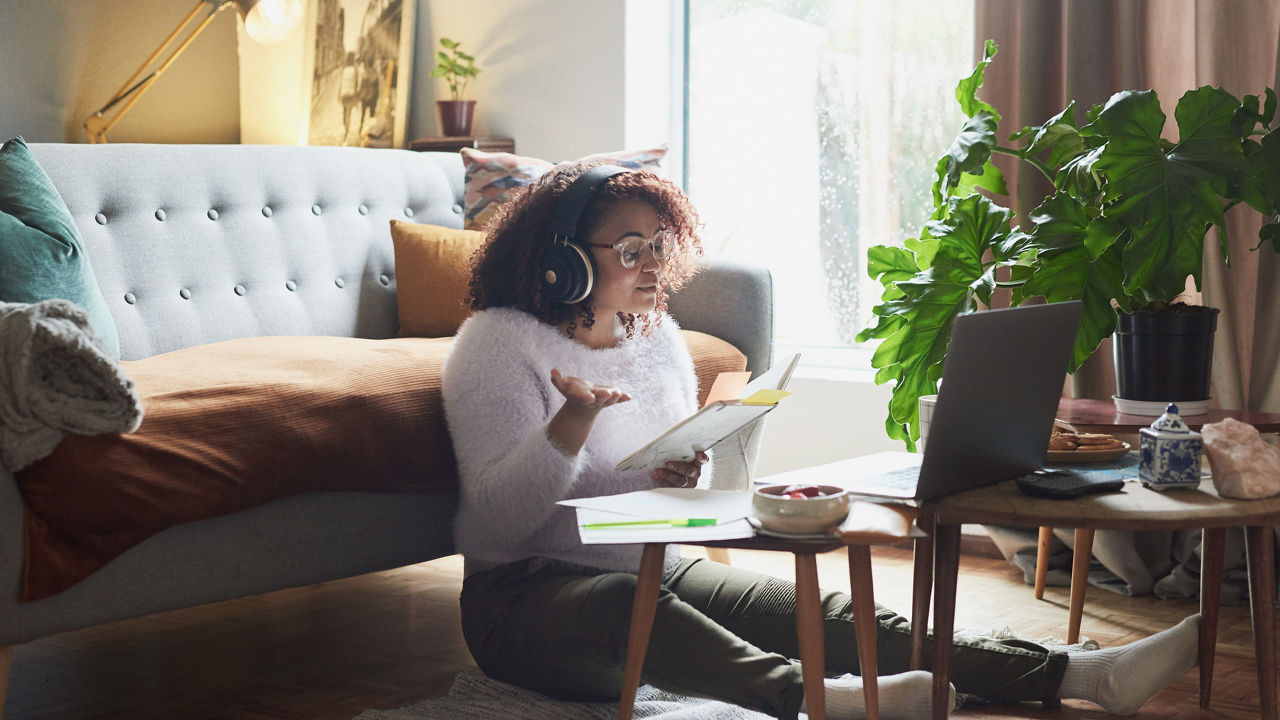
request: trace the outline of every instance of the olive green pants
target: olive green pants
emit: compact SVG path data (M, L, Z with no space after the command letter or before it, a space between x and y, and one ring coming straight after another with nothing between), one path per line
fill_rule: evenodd
M561 699L607 701L619 698L636 577L633 573L607 572L534 558L482 571L465 578L461 595L462 627L468 647L480 668L490 677ZM804 695L796 640L794 583L701 559L684 559L665 576L642 674L643 682L674 693L717 699L788 719L797 717ZM1065 669L1067 655L1021 640L970 639L954 643L950 677L957 690L1001 702L1054 699ZM828 675L860 672L849 595L824 591L820 598L825 619L825 662ZM907 619L878 606L876 631L879 672L886 675L909 671L910 625Z

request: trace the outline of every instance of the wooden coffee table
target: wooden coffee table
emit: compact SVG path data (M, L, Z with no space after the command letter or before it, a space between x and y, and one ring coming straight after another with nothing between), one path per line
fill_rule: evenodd
M932 516L933 525L934 659L933 718L946 718L949 707L948 686L958 571L961 524L972 523L1035 527L1130 530L1204 529L1205 550L1202 554L1200 609L1202 616L1199 644L1200 707L1209 707L1222 575L1222 544L1227 527L1244 526L1246 535L1251 609L1256 652L1261 718L1277 720L1277 672L1275 634L1273 525L1280 524L1280 498L1246 501L1221 498L1208 479L1197 488L1154 492L1135 482L1127 483L1122 492L1093 495L1074 500L1051 500L1029 497L1020 492L1011 480L925 503L921 509L921 522ZM920 607L928 608L929 584L918 572L913 613Z
M1118 413L1111 401L1064 398L1059 403L1058 418L1069 423L1081 432L1098 432L1110 434L1136 434L1142 427L1148 427L1155 418ZM1067 643L1078 643L1087 583L1087 569L1092 556L1094 530L1087 528L1077 528L1073 541L1073 560L1069 598ZM1204 415L1183 416L1184 421L1192 430L1200 430L1204 425L1230 418L1250 424L1263 433L1280 433L1280 414L1250 411L1211 409ZM1052 541L1053 526L1041 526L1039 530L1034 590L1035 599L1042 599L1045 590L1049 551ZM1206 535L1201 557L1209 556L1210 561L1221 568L1224 549L1224 534L1219 530Z
M880 544L895 544L907 539L917 510L910 507L855 501L838 537L824 540L785 540L758 535L752 538L680 543L707 547L791 552L795 556L797 637L805 691L807 716L812 720L825 720L824 647L816 555L844 547L848 549L852 607L857 634L858 652L867 718L878 719L878 698L874 592L869 546ZM619 720L631 720L649 637L654 620L663 571L666 542L644 544L633 606L618 716Z

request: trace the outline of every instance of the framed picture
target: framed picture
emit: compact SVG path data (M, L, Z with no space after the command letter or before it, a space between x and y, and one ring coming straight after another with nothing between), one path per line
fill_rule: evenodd
M378 147L403 147L413 60L414 0L311 0L308 4L306 49L303 64L307 103L307 139L309 144Z

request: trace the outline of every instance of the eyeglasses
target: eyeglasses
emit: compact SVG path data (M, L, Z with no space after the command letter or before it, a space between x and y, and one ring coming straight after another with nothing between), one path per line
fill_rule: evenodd
M612 244L598 243L586 243L591 247L617 250L623 268L628 269L634 268L639 260L646 246L656 261L664 260L672 240L670 232L665 230L659 230L652 238L628 237Z

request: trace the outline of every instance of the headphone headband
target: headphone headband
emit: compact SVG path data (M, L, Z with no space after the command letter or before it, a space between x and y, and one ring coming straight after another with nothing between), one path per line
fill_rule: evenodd
M622 173L631 172L630 169L614 165L598 165L587 170L574 180L560 198L551 226L553 233L556 238L568 241L576 237L578 223L583 212L598 190L609 178Z

